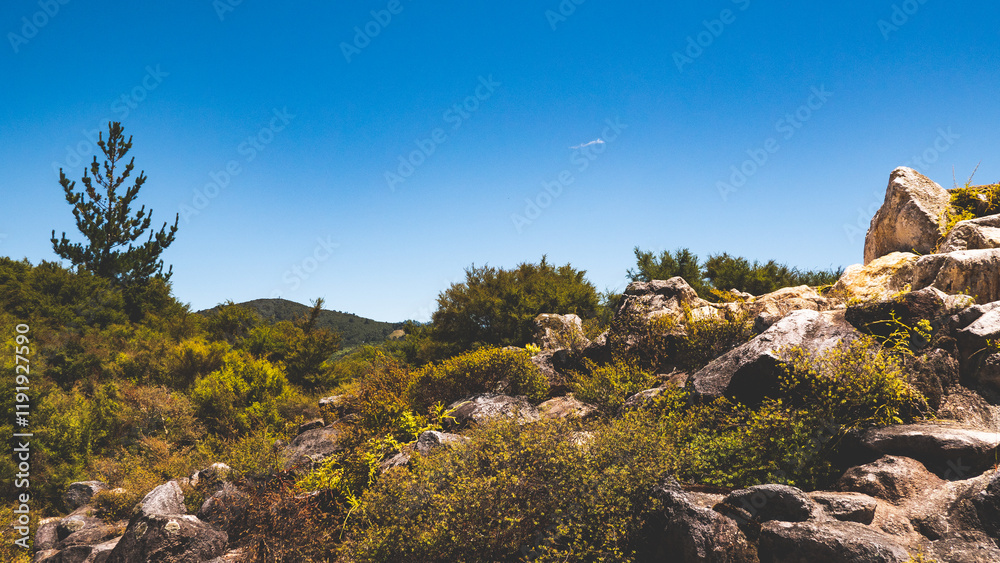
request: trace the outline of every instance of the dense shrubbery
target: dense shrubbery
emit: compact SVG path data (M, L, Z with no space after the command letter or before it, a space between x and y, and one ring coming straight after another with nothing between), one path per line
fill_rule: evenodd
M756 261L751 262L743 257L732 257L725 253L710 256L703 264L699 262L699 258L687 249L680 249L674 252L665 251L658 256L649 251L643 251L635 247L637 265L635 270L629 269L628 276L634 281L648 281L681 276L704 299L716 301L718 291L725 292L734 289L756 295L772 292L782 288L802 285L819 286L835 283L843 273L843 269L816 271L806 271L780 264L773 260L763 263Z
M547 381L530 359L529 353L522 349L481 348L437 363L424 366L414 384L410 394L418 407L426 408L438 402L449 403L468 395L492 390L502 381L507 383L506 393L513 395L523 395L535 402L543 400L548 392Z

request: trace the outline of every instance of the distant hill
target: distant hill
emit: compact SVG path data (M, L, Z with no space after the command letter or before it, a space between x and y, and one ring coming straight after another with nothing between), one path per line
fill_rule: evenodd
M387 339L392 332L403 328L403 322L392 323L376 321L353 314L329 310L323 310L317 320L317 326L337 331L342 336L341 349L366 344L379 343ZM257 311L263 318L274 321L288 320L293 321L300 318L310 310L310 306L283 299L259 299L237 304ZM218 309L218 307L198 312L200 314L208 314Z

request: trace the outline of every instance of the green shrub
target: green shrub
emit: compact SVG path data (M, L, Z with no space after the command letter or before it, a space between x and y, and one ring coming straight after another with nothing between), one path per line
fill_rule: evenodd
M620 410L628 396L651 387L655 382L655 378L641 368L635 360L626 360L618 358L608 364L598 365L589 360L584 360L583 371L574 373L571 386L577 399L597 406L606 414L615 414Z
M280 405L291 399L293 391L281 370L265 360L258 360L243 352L236 351L227 354L222 368L198 379L192 392L191 398L197 406L197 414L214 432L227 436L239 435L247 432L256 425L264 425L276 430L283 428L284 422L279 413Z
M209 342L202 338L193 338L184 341L173 347L170 351L165 363L165 384L176 389L189 389L194 383L198 377L206 375L221 368L226 354L230 349L226 342Z
M411 390L411 397L419 410L423 410L438 402L449 403L471 394L489 391L503 380L509 384L508 394L523 395L533 402L539 402L545 398L548 390L546 378L531 361L529 353L522 349L483 348L423 367Z
M897 358L884 350L872 337L861 337L844 346L835 347L816 357L796 348L783 351L787 367L782 382L783 394L790 404L807 410L818 417L848 428L855 428L907 423L921 417L928 410L925 398L908 384L906 374Z

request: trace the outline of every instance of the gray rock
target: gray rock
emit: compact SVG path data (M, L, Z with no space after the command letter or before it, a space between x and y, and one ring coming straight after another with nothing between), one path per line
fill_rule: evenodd
M421 433L416 442L415 448L417 452L424 456L437 449L443 446L462 444L468 442L468 438L455 434L432 431L426 431Z
M225 553L228 542L228 534L190 515L162 515L154 514L133 518L123 536L108 558L107 563L136 563L141 562L176 563L201 563L220 556Z
M988 309L984 307L974 307L968 312L963 312L967 318L974 317L972 321L956 332L962 372L968 379L975 380L980 367L993 352L988 345L990 341L996 342L1000 337L1000 308L992 307Z
M86 529L98 527L104 525L103 521L91 515L92 511L87 509L87 507L81 507L66 517L59 520L56 526L56 533L57 541L62 541L72 534Z
M136 508L137 514L141 516L170 515L185 514L186 510L184 503L184 495L177 481L170 481L155 488L151 491L141 500Z
M597 412L597 407L584 403L575 398L571 393L564 396L551 399L542 403L538 406L538 410L541 417L545 419L583 419Z
M969 220L956 223L940 247L941 254L955 251L966 250L1000 248L1000 215L992 215Z
M69 485L62 498L64 504L69 511L73 511L80 507L89 503L94 494L108 488L107 484L101 481L84 481L82 482L75 482Z
M297 430L297 435L307 431L322 428L326 426L325 422L323 418L317 418L300 424Z
M342 431L337 424L327 426L306 431L298 435L283 451L283 455L286 460L285 469L304 466L311 467L315 462L319 461L332 454L341 450L338 441L342 434Z
M996 539L1000 539L1000 473L996 473L985 488L971 499L974 506L983 530Z
M473 424L479 424L500 418L514 419L520 423L533 422L540 419L538 410L524 398L486 393L455 402L448 406L448 410L452 411L449 426L456 428L463 428Z
M44 551L54 549L59 540L58 533L58 528L61 518L47 518L40 521L36 531L33 546L35 551Z
M642 561L669 563L757 563L758 559L755 547L734 520L694 501L691 495L671 486L660 486L653 493L662 503L665 511L647 520L646 544L640 551Z
M947 389L941 405L937 412L938 419L951 420L961 424L991 432L1000 432L1000 408L987 402L981 395L965 387L957 385Z
M195 472L190 479L191 486L200 490L209 496L220 489L232 473L231 467L224 463L217 462L204 469Z
M975 297L977 301L986 303L1000 300L1000 278L997 274L1000 269L1000 249L982 249L950 252L946 254L933 254L920 257L914 264L912 286L914 290L932 286L950 294L966 293Z
M115 537L119 531L113 526L102 522L101 524L83 528L69 535L56 544L56 549L64 550L70 547L85 545L89 546L101 543Z
M878 500L866 494L842 492L821 491L808 494L815 502L822 506L826 513L838 520L855 522L868 525L873 522L878 504Z
M692 310L712 305L699 297L696 292L682 277L675 277L668 280L655 280L648 282L631 282L625 291L623 301L619 309L616 313L616 317L630 312L647 318L651 318L665 315L680 319L685 309Z
M950 193L912 168L901 167L892 171L883 205L873 218L865 240L864 257L865 264L893 252L915 252L919 254L927 254L933 251L939 240L944 235L941 217L950 207Z
M583 332L582 320L575 314L560 315L556 314L540 314L534 319L535 329L534 341L544 351L563 349L581 350L591 344Z
M765 484L737 490L730 493L715 510L728 515L726 507L735 507L749 515L754 521L759 522L778 520L790 522L798 522L810 519L819 508L803 491L791 486L776 484Z
M708 398L726 396L734 398L746 404L754 404L777 391L779 379L783 372L784 358L778 356L784 348L799 347L811 354L819 353L856 338L860 333L845 320L844 310L820 312L809 310L800 310L792 313L750 341L710 362L706 367L693 374L689 383L697 395Z
M967 479L981 473L995 462L1000 446L1000 434L947 422L923 422L866 430L860 437L861 445L878 456L887 455L908 457L918 461L939 476L953 480Z
M902 563L909 560L909 554L905 547L891 538L861 524L832 520L823 522L795 522L770 521L762 525L759 541L760 563Z
M897 503L914 498L930 490L943 487L946 482L929 471L923 464L910 458L894 456L885 456L872 463L848 469L835 485L839 491L858 492L893 503Z
M248 509L249 501L249 496L229 482L224 482L220 489L205 500L196 515L199 519L228 533L231 531L232 525L240 521L245 515Z

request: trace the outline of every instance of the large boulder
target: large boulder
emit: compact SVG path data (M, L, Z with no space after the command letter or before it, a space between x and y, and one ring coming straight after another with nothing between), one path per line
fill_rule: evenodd
M585 335L580 317L574 314L561 315L555 314L540 314L534 320L535 330L534 341L544 351L548 350L569 349L579 350L588 346L590 342Z
M574 394L569 394L561 397L556 397L542 403L538 406L538 410L541 417L545 419L580 419L585 418L597 412L597 407L584 403L572 395Z
M228 533L246 514L250 503L250 497L231 483L224 482L219 489L206 499L196 515L199 519L216 527Z
M145 515L133 519L118 543L107 559L107 563L202 563L220 556L225 553L228 542L228 534L190 515L173 515Z
M887 337L902 328L914 327L922 320L930 321L933 327L941 326L943 319L973 305L974 301L970 296L949 295L932 286L920 290L903 293L890 299L855 303L847 307L846 320L861 331L883 337ZM926 344L927 342L914 342L914 344Z
M686 311L694 311L705 308L712 308L710 303L700 298L695 290L681 277L675 277L668 280L655 280L648 282L631 282L624 293L622 304L616 313L616 317L626 314L635 314L647 319L665 316L681 321Z
M952 229L941 246L940 253L946 253L963 250L985 249L1000 248L1000 215L993 215L969 220L958 222Z
M758 332L762 332L793 311L802 310L825 311L840 307L840 300L823 296L813 288L805 285L800 286L782 288L773 292L758 296L750 296L740 301L725 304L721 306L732 310L737 313L747 314L753 318Z
M859 493L828 491L818 491L809 493L810 498L822 507L827 514L841 521L850 521L868 525L873 522L878 504L877 499L865 494Z
M846 471L837 483L836 488L841 491L862 493L897 504L916 497L930 490L943 487L944 481L929 471L920 462L910 458L894 456L885 456L872 463L854 467Z
M821 353L857 337L859 333L845 319L844 310L820 312L809 310L801 310L792 313L747 343L717 358L691 376L689 383L697 395L708 398L728 396L747 404L753 404L776 392L785 361L784 350L797 347L811 354Z
M862 524L832 520L823 522L794 522L771 521L763 524L760 532L759 547L760 563L902 563L911 559L905 547L893 539Z
M829 295L848 301L873 301L884 300L906 290L911 282L915 265L919 257L915 254L904 252L894 252L862 265L856 264L848 267L830 291Z
M1000 446L1000 434L953 423L939 422L921 422L870 429L862 433L859 438L860 445L877 457L885 455L901 456L917 460L934 473L946 479L955 480L965 479L981 473L995 462Z
M994 538L1000 540L1000 473L996 473L984 489L971 499L976 510L978 518L984 530Z
M987 357L992 353L989 348L990 343L1000 340L1000 307L992 307L993 303L988 307L979 306L970 308L970 312L966 316L976 315L973 321L956 332L956 338L959 350L962 370L966 377L972 377Z
M756 549L734 520L711 509L711 502L699 502L696 495L686 493L675 486L665 485L654 490L654 494L662 503L663 511L647 520L646 540L640 551L642 561L665 563L758 563Z
M115 538L111 540L93 545L74 545L62 550L43 550L35 554L34 563L105 563L121 538ZM135 561L146 561L141 559Z
M172 480L155 488L146 495L139 503L136 508L136 513L140 516L169 515L184 514L186 510L184 503L184 495L180 486L177 481Z
M950 193L942 187L911 168L899 167L892 172L883 205L873 218L865 240L864 257L865 264L893 252L912 252L927 254L933 251L945 233L942 218L950 208Z
M734 511L733 517L748 515L752 519L757 522L776 520L791 522L799 522L809 520L819 511L819 506L802 491L797 488L785 485L775 484L765 484L737 490L730 493L715 510L728 514L727 509L736 508L738 512Z
M504 395L488 393L470 397L451 404L448 408L451 413L448 425L454 428L463 428L475 424L481 424L493 420L503 418L511 419L522 423L538 421L540 417L537 409L522 397L515 397Z
M1000 300L1000 248L958 251L943 254L933 254L919 257L913 268L912 286L914 290L932 286L950 294L965 293L975 297L977 301L982 303Z
M306 431L296 436L294 440L284 449L285 468L309 467L341 449L338 441L343 432L336 423L327 426Z
M62 500L68 511L73 511L82 506L88 504L93 496L97 493L108 488L107 484L101 481L85 481L81 482L75 482L69 485L63 495Z
M941 348L935 348L925 354L906 359L905 364L911 386L921 393L926 399L929 406L933 409L939 409L947 391L959 382L959 362L950 354Z

